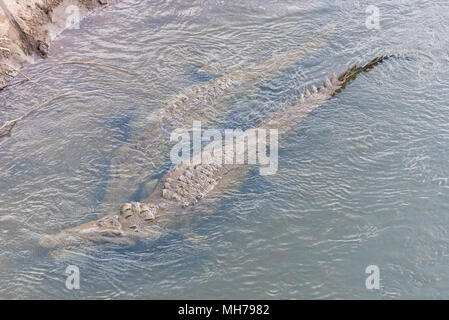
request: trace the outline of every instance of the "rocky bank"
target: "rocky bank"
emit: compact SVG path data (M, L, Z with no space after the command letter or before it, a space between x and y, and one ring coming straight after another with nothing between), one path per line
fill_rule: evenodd
M32 62L35 57L39 57L43 58L47 57L50 43L61 31L84 18L91 10L109 5L108 0L0 0L0 90L9 85L14 77L18 75L24 64Z

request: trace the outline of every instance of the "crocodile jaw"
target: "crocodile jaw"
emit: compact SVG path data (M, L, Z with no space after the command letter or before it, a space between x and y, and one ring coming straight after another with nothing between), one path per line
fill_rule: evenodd
M108 242L120 244L130 244L135 243L133 239L141 237L152 238L157 238L159 233L155 228L151 226L155 220L157 209L156 207L148 204L133 202L135 203L126 203L121 206L119 214L110 214L97 220L86 223L76 227L63 230L59 233L52 235L45 235L39 240L39 244L43 247L48 248L65 247L102 242Z

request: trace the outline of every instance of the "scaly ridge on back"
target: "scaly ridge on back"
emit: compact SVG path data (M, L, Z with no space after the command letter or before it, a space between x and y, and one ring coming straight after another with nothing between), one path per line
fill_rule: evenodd
M178 202L181 206L185 207L193 204L208 194L218 183L221 177L217 174L222 166L222 165L215 163L209 164L199 164L191 165L181 164L169 170L169 171L163 180L162 197L168 200L172 200Z

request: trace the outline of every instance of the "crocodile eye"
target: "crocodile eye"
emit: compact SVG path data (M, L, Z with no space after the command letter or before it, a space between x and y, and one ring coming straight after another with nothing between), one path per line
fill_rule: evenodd
M130 229L138 231L137 230L137 226L135 225L133 225L129 227Z
M122 205L120 209L120 214L126 218L124 219L130 218L128 217L132 216L132 208L131 204L127 203L126 203Z

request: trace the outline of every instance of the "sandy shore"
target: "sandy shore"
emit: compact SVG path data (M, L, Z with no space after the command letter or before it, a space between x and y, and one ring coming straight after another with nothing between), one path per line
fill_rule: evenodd
M14 77L18 75L24 64L32 62L35 57L39 56L43 58L47 57L49 47L51 40L55 38L61 31L84 18L90 11L96 8L106 6L112 1L104 0L0 0L0 90L9 85Z

